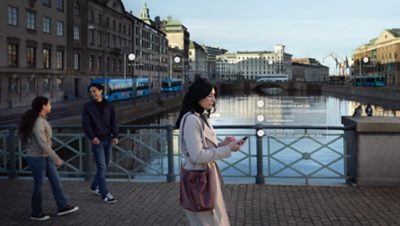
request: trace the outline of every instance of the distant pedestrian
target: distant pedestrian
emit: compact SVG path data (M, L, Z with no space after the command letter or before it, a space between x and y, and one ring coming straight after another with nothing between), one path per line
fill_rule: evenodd
M182 163L182 170L191 171L201 171L210 170L210 177L212 181L206 181L213 185L212 189L214 206L213 210L199 211L185 209L186 215L189 221L190 225L202 225L229 226L229 220L224 199L226 198L223 194L222 180L216 161L231 156L231 152L239 151L246 139L237 140L233 137L226 137L223 142L218 142L216 135L212 126L208 119L215 107L216 88L207 79L199 78L192 83L184 98L180 113L175 126L180 128L180 147L183 160ZM192 180L187 177L181 178L181 183L185 183L185 179ZM200 191L193 190L192 193L200 193ZM185 201L185 197L181 195L180 199ZM191 189L197 189L192 186Z
M96 174L90 188L93 193L100 195L102 200L107 203L114 203L118 202L108 190L106 184L106 175L107 169L111 160L112 152L112 144L118 144L118 132L115 111L113 105L104 98L103 97L104 87L100 84L91 84L88 88L93 100L85 104L83 110L82 121L83 129L87 137L91 142L92 150L96 165Z
M360 117L362 114L362 109L361 105L358 105L355 109L353 115L351 116L356 117Z
M32 172L33 179L33 190L31 202L31 207L32 213L30 218L33 220L42 221L50 219L50 216L42 212L42 187L44 180L44 176L46 175L50 183L54 198L56 202L59 216L71 213L77 211L79 207L68 205L67 201L63 192L60 182L59 174L56 168L62 166L63 162L53 149L51 140L52 136L52 129L46 118L51 111L51 104L48 98L37 96L31 103L32 108L24 113L21 119L18 132L23 143L27 145L27 149L26 160Z
M366 109L365 107L365 112L367 115L367 116L371 117L373 114L373 110L370 104L367 104Z

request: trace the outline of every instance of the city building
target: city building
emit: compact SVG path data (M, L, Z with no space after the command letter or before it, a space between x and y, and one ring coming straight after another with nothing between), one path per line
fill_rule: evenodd
M208 78L208 69L207 54L201 45L193 41L191 41L189 47L189 80L192 81L197 78L200 77L204 78Z
M315 82L323 82L328 80L329 78L329 67L323 66L325 65L320 64L320 62L313 58L292 58L292 80L294 81Z
M150 19L149 9L145 3L141 10L140 19L132 15L132 20L134 25L135 39L134 46L136 58L135 62L133 64L135 68L135 75L141 77L147 77L151 79L155 88L159 88L161 85L161 80L169 76L169 63L171 59L168 49L168 40L165 33L159 30L158 23Z
M378 37L372 39L367 43L362 45L355 50L352 57L354 62L354 66L353 70L354 72L353 76L384 75L388 84L388 85L398 87L400 86L400 29L398 28L384 30Z
M69 75L67 69L67 1L62 0L24 1L2 0L0 4L1 11L0 18L0 63L0 108L9 108L29 105L34 97L38 95L42 95L47 97L52 101L62 101L67 94L64 90Z
M278 77L285 76L288 81L292 79L292 68L291 54L285 53L285 45L275 45L274 51L239 51L236 53L227 53L217 56L216 61L217 77L221 79L256 79L267 76L272 77Z
M210 79L215 79L217 78L216 65L216 56L224 54L229 51L225 49L214 47L203 45L203 48L207 54L207 67L208 75Z
M82 98L88 96L87 87L92 79L99 78L122 78L127 76L128 71L126 61L126 54L132 52L133 47L132 42L133 33L132 30L132 22L121 1L101 0L92 0L84 1L74 0L68 2L67 34L68 44L68 73L73 76L72 81L69 82L67 90L70 99Z
M189 61L189 51L190 35L186 27L179 21L168 16L166 20L158 21L156 27L159 27L161 31L165 33L167 36L169 48L172 49L178 48L181 52L181 61L180 63L184 66L181 69L180 75L178 77L182 78L184 83L188 80L187 75L188 77Z

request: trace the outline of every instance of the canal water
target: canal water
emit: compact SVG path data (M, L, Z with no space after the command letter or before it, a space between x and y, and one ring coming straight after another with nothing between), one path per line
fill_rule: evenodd
M324 131L286 130L272 129L265 132L268 136L264 139L263 150L264 175L268 178L268 182L284 183L308 183L313 183L312 178L317 183L344 183L345 167L345 156L343 145L343 131L339 130L333 131ZM343 99L330 96L312 95L303 96L293 95L285 95L250 93L252 94L221 95L217 97L217 109L210 119L214 126L233 125L253 125L260 122L266 125L315 126L342 126L340 117L352 115L355 108L360 104L365 109L366 103ZM224 177L235 181L239 178L249 178L253 181L257 171L256 166L256 130L236 129L216 129L220 139L227 135L233 135L237 138L244 136L250 136L241 152L235 153L229 158L224 161L219 161L220 168ZM174 124L178 115L179 109L174 110L140 122L146 124ZM400 115L399 111L372 104L373 116L396 116ZM177 141L177 136L174 136L174 150L178 152ZM175 163L175 168L178 173L179 164ZM366 115L364 111L361 115ZM155 164L160 164L156 160Z

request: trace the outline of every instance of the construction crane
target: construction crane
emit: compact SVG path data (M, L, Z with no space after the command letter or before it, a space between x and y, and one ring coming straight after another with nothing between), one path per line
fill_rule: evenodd
M340 68L341 74L342 76L346 76L347 70L345 70L349 68L349 65L347 57L346 56L346 60L344 60L340 57L334 52L329 53L327 56L323 58L323 62L324 62L326 58L330 57L333 58L336 64L336 69Z

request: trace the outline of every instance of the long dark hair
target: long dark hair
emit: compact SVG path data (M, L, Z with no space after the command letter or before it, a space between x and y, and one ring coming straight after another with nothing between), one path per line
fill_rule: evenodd
M23 143L26 143L31 135L35 121L39 116L39 114L43 107L43 105L47 105L49 101L47 97L38 96L32 101L31 108L24 113L21 118L18 130L18 134L19 134Z
M216 108L215 103L214 104L213 109L207 110L200 106L198 102L209 95L213 88L217 93L216 87L208 80L203 78L199 78L194 81L194 83L190 86L188 91L184 97L180 113L177 120L175 125L177 129L178 128L179 128L182 118L187 112L198 113L203 117L210 117L211 113L215 112Z

